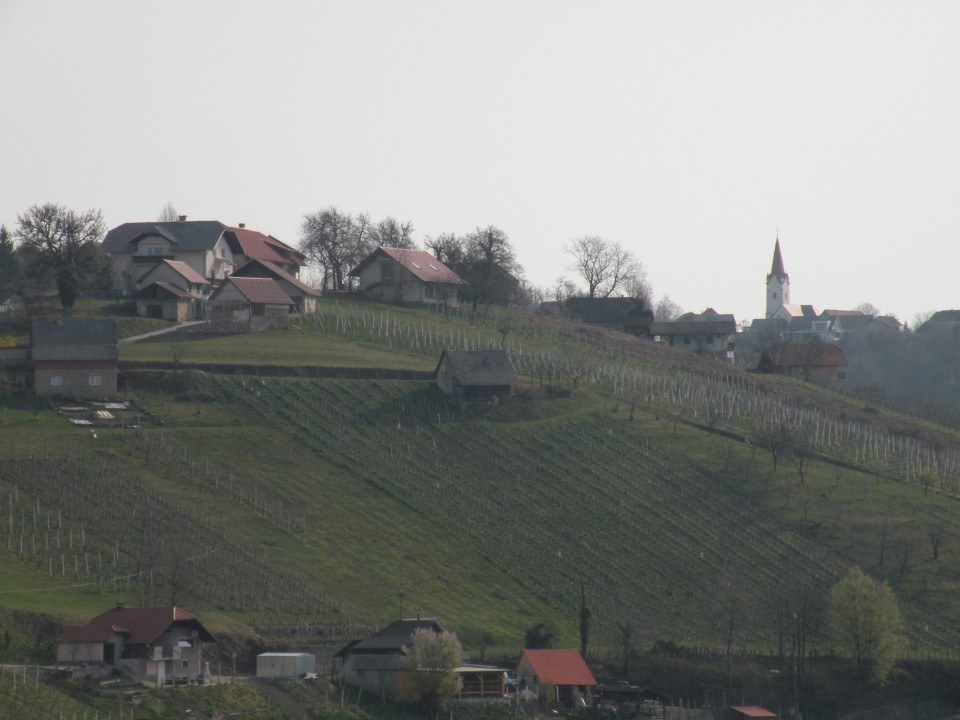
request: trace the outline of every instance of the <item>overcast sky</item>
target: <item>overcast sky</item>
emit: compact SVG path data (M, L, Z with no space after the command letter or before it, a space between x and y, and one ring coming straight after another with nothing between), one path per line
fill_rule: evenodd
M51 201L79 210L100 208L110 228L123 222L156 220L168 200L189 219L244 223L296 246L303 214L328 206L413 221L417 238L494 224L509 234L530 282L545 286L567 271L564 244L588 233L619 242L643 261L656 296L668 295L685 310L733 312L739 320L760 316L777 231L795 302L844 309L866 301L907 321L923 310L960 308L960 2L802 1L699 2L421 1L370 2L0 0L0 221L10 227L28 206Z

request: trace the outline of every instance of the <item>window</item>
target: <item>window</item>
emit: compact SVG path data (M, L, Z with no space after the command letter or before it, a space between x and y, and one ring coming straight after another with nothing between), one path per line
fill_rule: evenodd
M149 246L144 249L145 250L144 254L151 256L163 256L165 253L165 248L161 246Z
M91 386L98 386L102 385L102 376L98 374L92 374L88 376L88 384Z
M381 274L381 280L387 282L393 281L394 277L394 269L392 263L386 262L380 264Z
M63 375L54 375L50 377L50 386L62 386L63 382Z

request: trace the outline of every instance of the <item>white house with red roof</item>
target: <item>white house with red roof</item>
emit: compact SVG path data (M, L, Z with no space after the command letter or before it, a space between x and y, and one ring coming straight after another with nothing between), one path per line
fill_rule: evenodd
M234 257L235 267L240 268L252 260L266 261L277 266L290 275L298 277L300 268L307 262L304 254L292 247L269 235L253 230L247 229L245 223L240 223L238 227L227 227L226 237Z
M574 649L525 649L516 666L515 672L516 676L526 688L538 693L542 683L551 683L555 688L558 701L573 705L591 705L591 689L598 684L579 652Z
M57 639L57 663L68 665L99 665L118 668L134 678L161 686L168 683L195 681L203 669L202 643L217 641L192 613L174 606L146 608L126 608L119 603L116 607L94 618L87 625L66 627Z
M138 281L136 285L138 290L146 287L152 283L164 283L178 287L192 296L198 298L208 297L212 289L211 282L201 275L185 262L176 260L163 259L151 267Z
M416 303L458 305L460 291L466 284L457 274L427 252L422 250L381 247L371 253L349 273L350 277L358 277L360 291L380 301L400 303Z

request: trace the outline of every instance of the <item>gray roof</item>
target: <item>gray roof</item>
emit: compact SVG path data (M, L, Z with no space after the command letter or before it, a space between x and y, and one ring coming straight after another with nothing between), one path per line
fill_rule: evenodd
M350 648L350 652L400 652L403 647L410 645L414 632L418 629L423 628L430 629L437 633L443 633L444 629L436 619L407 619L396 621L390 625L371 636L354 644Z
M229 228L218 221L183 221L185 222L126 223L110 230L102 242L102 249L106 252L132 252L137 241L148 236L160 236L173 243L179 252L212 250L220 238Z
M505 386L518 384L519 379L506 350L479 350L477 351L445 351L438 362L437 370L446 358L456 379L461 386Z
M649 330L650 335L668 336L673 335L731 335L736 334L736 324L732 317L728 320L692 321L678 320L652 323Z
M33 321L31 331L32 356L34 360L79 360L114 361L118 360L117 323L114 319L94 320Z
M652 318L652 314L643 301L629 297L608 297L604 298L594 297L571 297L566 302L570 311L579 315L581 320L586 323L621 325L630 325L636 323L643 323Z

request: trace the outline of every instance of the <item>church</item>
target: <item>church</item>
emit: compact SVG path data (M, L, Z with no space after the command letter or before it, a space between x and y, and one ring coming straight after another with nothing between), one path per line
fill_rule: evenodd
M790 303L790 283L789 276L785 270L778 236L777 236L771 270L766 279L766 305L765 318L788 320L795 317L815 317L817 313L812 305L794 305Z

